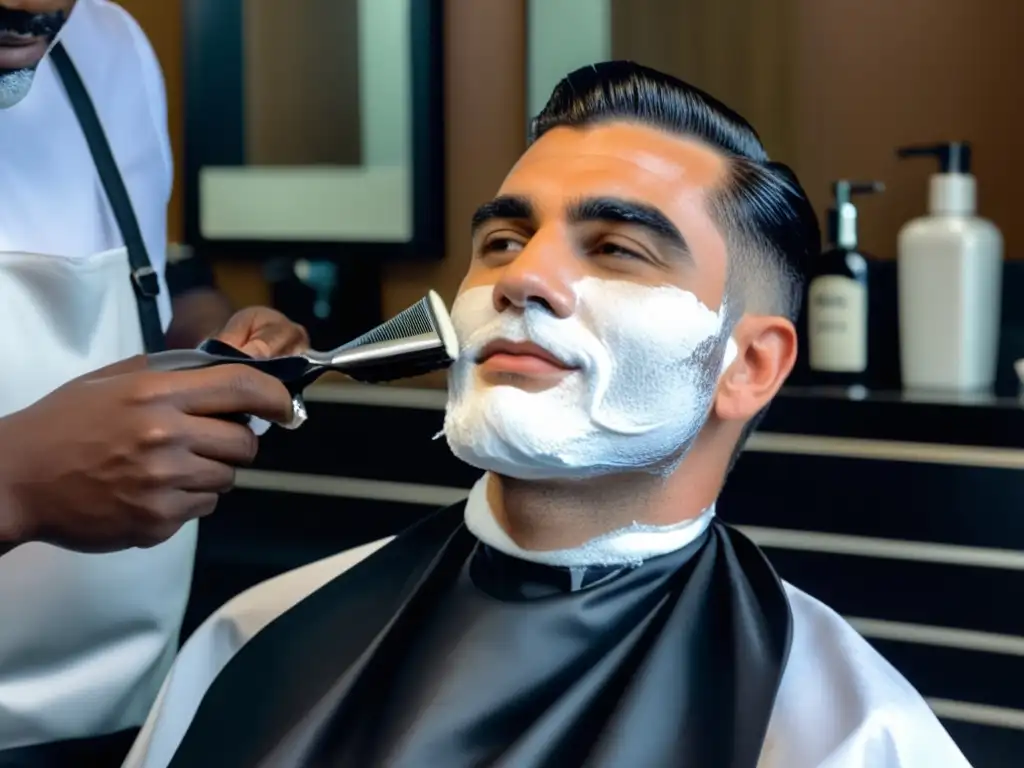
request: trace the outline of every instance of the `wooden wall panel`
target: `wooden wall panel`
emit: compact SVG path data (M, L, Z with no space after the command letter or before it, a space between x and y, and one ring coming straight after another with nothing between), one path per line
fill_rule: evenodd
M861 204L861 240L865 250L883 257L895 257L897 231L906 220L926 212L928 175L937 167L927 159L897 161L893 150L901 144L967 139L973 143L981 214L994 220L1005 234L1007 258L1024 258L1024 219L1018 211L1024 156L1020 148L1020 127L1024 119L1024 90L1018 74L1024 70L1024 48L1018 40L1024 25L1024 4L1017 0L861 0L855 3L796 0L795 59L794 165L820 210L828 204L830 181L843 176L886 180L887 192Z
M897 162L892 152L899 143L964 137L974 142L981 213L994 219L1005 232L1008 258L1024 257L1024 217L1016 215L1024 156L1019 150L1018 126L1024 122L1024 100L1016 74L1024 69L1024 47L1017 45L1017 31L1024 27L1024 4L1014 0L946 0L941 4L926 0L866 0L855 4L792 0L787 107L792 134L781 151L799 172L820 212L828 205L829 181L843 176L885 179L889 191L862 204L861 231L864 248L883 257L893 257L898 226L925 210L927 176L932 170L927 161ZM465 269L468 256L467 224L472 208L492 194L525 145L525 0L446 0L447 259L433 264L387 266L382 290L385 312L396 312L433 287L451 300ZM167 83L171 133L180 173L182 104L180 0L121 0L147 31L162 62ZM257 265L223 263L215 266L225 290L238 305L267 302L267 289ZM178 184L169 214L171 238L181 234L181 198Z

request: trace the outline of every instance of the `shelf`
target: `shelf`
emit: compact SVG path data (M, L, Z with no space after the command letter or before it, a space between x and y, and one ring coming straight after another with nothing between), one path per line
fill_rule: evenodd
M759 431L768 432L895 441L1024 449L1024 404L1018 399L980 395L961 397L920 393L876 392L851 393L841 389L795 387L784 389L772 405Z

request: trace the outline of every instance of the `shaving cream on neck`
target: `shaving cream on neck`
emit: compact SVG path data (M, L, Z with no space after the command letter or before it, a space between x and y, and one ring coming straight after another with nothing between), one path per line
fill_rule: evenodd
M724 308L717 313L702 304L694 294L672 286L644 286L626 281L585 278L576 284L576 312L562 319L538 302L500 312L494 306L492 285L469 289L457 298L450 314L463 349L451 370L444 433L454 455L477 468L520 479L578 479L631 470L664 468L685 454L708 417L718 377L736 353L725 329ZM482 348L496 340L534 342L576 369L554 386L542 391L528 391L512 384L490 384L480 379L475 362Z

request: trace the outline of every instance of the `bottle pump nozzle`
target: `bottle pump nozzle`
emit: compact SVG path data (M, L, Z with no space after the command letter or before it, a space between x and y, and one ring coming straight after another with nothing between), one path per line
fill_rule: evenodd
M976 187L975 180L971 173L972 156L970 143L965 141L954 141L928 145L903 147L897 150L897 157L908 158L930 156L939 159L940 172L931 176L929 195L929 207L932 215L972 215L975 208Z
M832 246L851 250L857 247L857 211L851 200L852 196L859 194L870 194L884 191L885 187L882 182L854 182L847 180L839 180L834 182L832 188L834 201L828 216L828 239Z
M954 141L931 145L911 146L899 148L896 154L902 159L914 157L932 156L939 160L942 174L969 174L971 170L971 144L965 141Z

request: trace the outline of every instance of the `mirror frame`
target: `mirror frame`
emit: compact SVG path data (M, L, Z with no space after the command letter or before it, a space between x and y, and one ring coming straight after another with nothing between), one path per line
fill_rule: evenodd
M205 239L200 230L199 176L203 165L235 166L244 165L243 0L183 0L184 63L184 221L186 242L207 257L263 261L275 257L388 261L434 261L444 256L445 182L443 0L410 0L411 90L412 238L401 242L386 242Z

